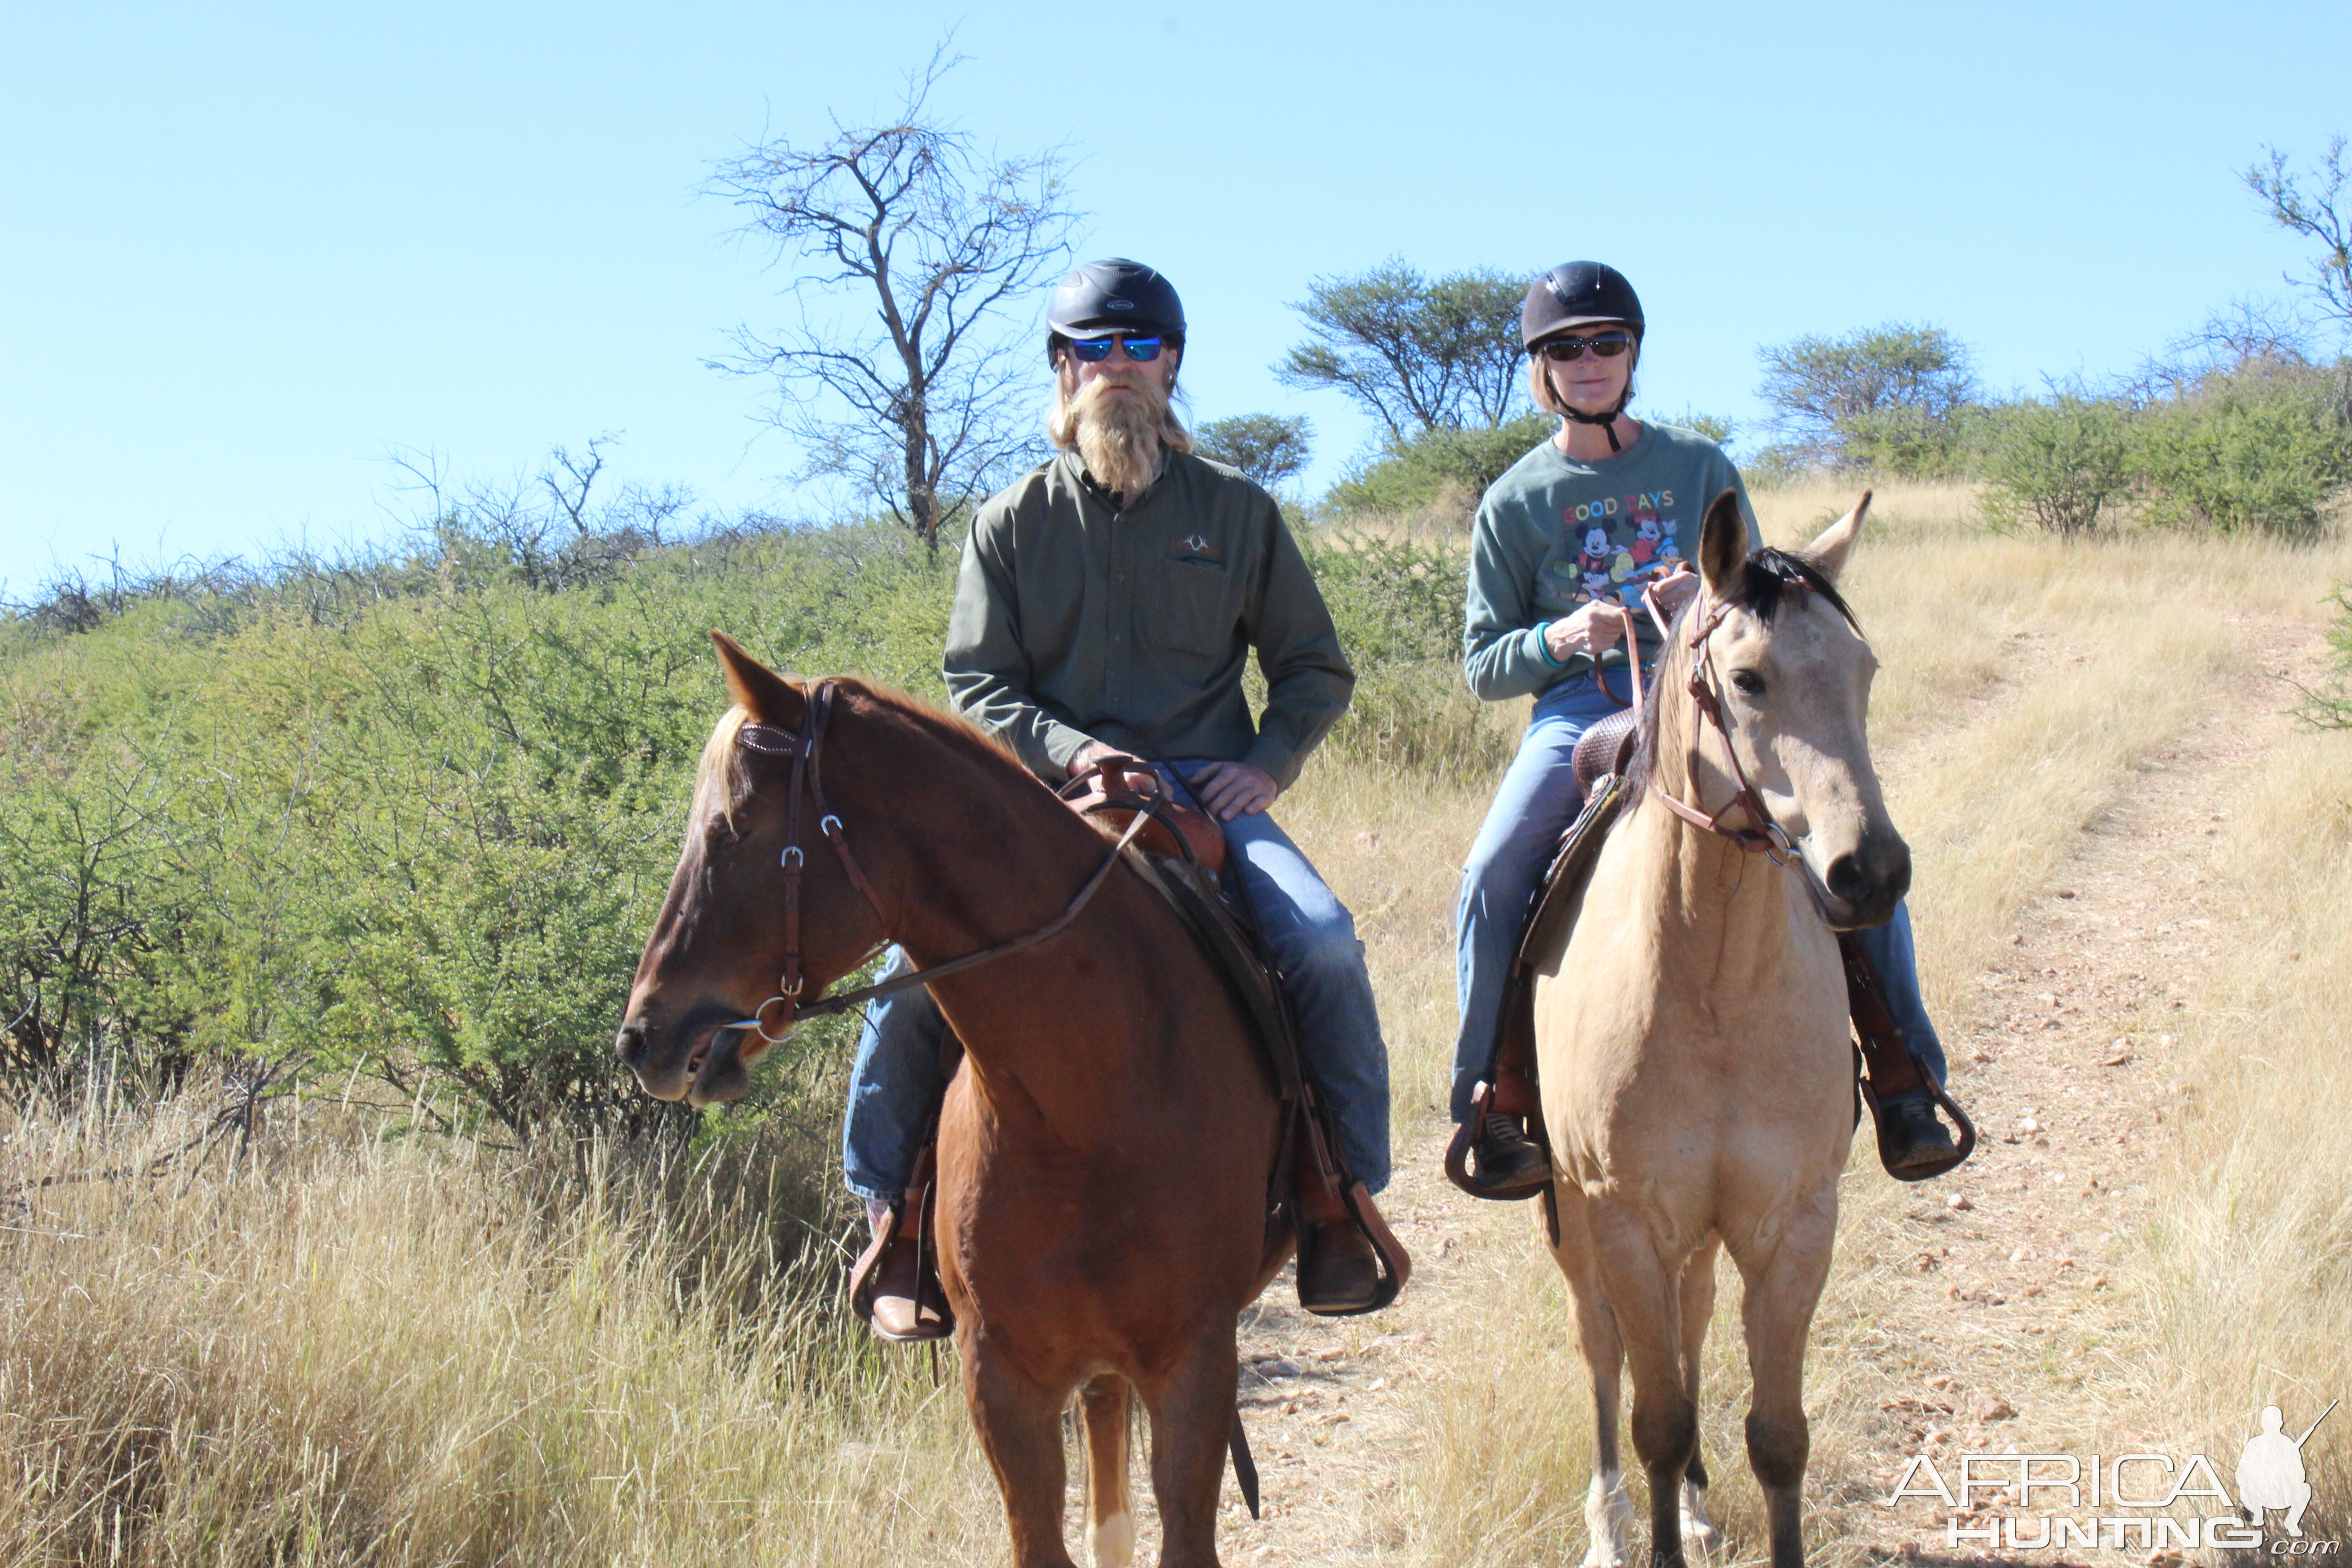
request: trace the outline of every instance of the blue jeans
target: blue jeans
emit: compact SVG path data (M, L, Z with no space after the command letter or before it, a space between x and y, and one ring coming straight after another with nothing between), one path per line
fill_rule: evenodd
M1228 876L1243 881L1296 1015L1302 1060L1322 1102L1331 1113L1341 1152L1370 1192L1379 1193L1391 1178L1388 1062L1364 956L1349 912L1270 816L1247 813L1222 825L1230 851ZM914 986L870 1005L853 1070L844 1129L844 1172L850 1190L867 1199L895 1199L903 1191L919 1145L922 1117L940 1086L939 1054L947 1026L927 988ZM905 973L908 960L894 948L884 973ZM1182 760L1172 764L1175 776L1188 778L1205 763Z
M1562 836L1583 803L1570 763L1576 742L1591 724L1621 709L1583 676L1561 682L1543 694L1467 858L1457 910L1457 987L1460 1026L1454 1059L1451 1112L1457 1123L1468 1114L1472 1091L1492 1064L1503 991L1534 898ZM1894 1018L1941 1084L1947 1076L1943 1052L1920 995L1908 911L1899 903L1889 924L1859 934L1884 978Z

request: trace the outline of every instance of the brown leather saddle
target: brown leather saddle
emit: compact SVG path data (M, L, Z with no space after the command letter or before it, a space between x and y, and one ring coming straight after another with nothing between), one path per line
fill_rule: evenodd
M1506 984L1493 1067L1474 1091L1472 1107L1449 1142L1444 1163L1449 1181L1474 1196L1510 1202L1542 1195L1553 1240L1559 1239L1555 1194L1549 1178L1486 1185L1470 1167L1470 1154L1487 1113L1523 1117L1530 1138L1549 1150L1536 1075L1533 1005L1536 975L1565 948L1600 850L1632 795L1627 781L1640 739L1638 709L1627 708L1595 723L1579 739L1570 764L1586 803L1562 837L1528 921ZM1909 1047L1885 1002L1883 981L1854 932L1837 934L1854 1029L1857 1124L1865 1100L1874 1114L1886 1098L1924 1086L1960 1131L1957 1152L1938 1163L1895 1168L1881 1138L1882 1166L1895 1179L1911 1183L1942 1175L1969 1156L1977 1141L1973 1124Z

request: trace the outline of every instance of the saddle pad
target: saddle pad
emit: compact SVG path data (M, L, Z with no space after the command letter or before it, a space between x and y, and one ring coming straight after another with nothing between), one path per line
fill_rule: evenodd
M1605 838L1625 803L1627 790L1622 775L1609 772L1597 780L1589 792L1584 805L1564 836L1546 877L1540 899L1529 919L1513 967L1513 974L1524 976L1562 950L1576 909Z

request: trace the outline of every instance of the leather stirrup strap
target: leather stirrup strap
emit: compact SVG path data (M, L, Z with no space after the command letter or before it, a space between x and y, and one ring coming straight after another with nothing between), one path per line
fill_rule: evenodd
M1868 1069L1856 1085L1873 1114L1874 1131L1880 1131L1879 1110L1885 1100L1903 1092L1924 1088L1959 1129L1956 1152L1937 1163L1897 1169L1888 1162L1882 1131L1879 1141L1882 1165L1890 1176L1904 1182L1924 1181L1946 1173L1969 1158L1978 1142L1974 1122L1949 1096L1906 1040L1885 1000L1883 980L1855 932L1839 932L1838 941L1848 987L1849 1005L1862 1063Z
M1237 1403L1228 1436L1228 1449L1236 1480L1253 1521L1260 1518L1258 1473L1250 1451L1240 1411Z

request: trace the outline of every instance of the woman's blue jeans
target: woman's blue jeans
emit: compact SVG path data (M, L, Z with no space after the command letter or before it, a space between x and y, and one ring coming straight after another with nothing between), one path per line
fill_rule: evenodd
M1375 1194L1387 1184L1391 1173L1388 1061L1363 952L1348 910L1271 816L1259 812L1222 823L1230 851L1228 877L1242 879L1295 1011L1304 1067L1332 1117L1341 1149L1357 1176ZM941 1085L939 1058L947 1026L927 989L914 986L870 1005L854 1066L844 1127L844 1172L850 1190L867 1199L895 1200L903 1191L919 1147L923 1117ZM1181 760L1171 764L1175 776L1188 778L1206 763ZM894 948L885 974L904 973L908 960Z
M1473 1089L1491 1067L1503 991L1532 901L1562 836L1583 803L1570 763L1576 742L1588 727L1622 708L1596 689L1589 675L1561 682L1542 695L1466 860L1457 911L1457 985L1460 1027L1454 1058L1451 1114L1457 1122L1468 1114ZM1907 909L1899 903L1890 923L1859 934L1884 978L1894 1018L1941 1084L1947 1076L1944 1055L1921 998Z

